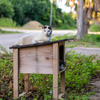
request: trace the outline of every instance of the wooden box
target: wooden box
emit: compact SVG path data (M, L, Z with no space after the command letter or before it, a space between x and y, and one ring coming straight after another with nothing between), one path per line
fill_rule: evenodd
M18 90L18 73L25 73L25 83L24 81L25 88L25 92L28 92L29 87L29 83L28 76L30 74L53 74L53 99L58 100L58 74L61 73L61 92L64 93L65 93L65 69L60 71L59 70L59 60L60 60L64 61L65 49L65 41L69 40L68 39L64 39L64 40L55 41L46 43L33 44L29 45L24 45L20 46L10 47L10 49L13 49L13 61L14 59L13 64L13 88L14 88L13 92L13 96L14 98L18 98L19 95Z

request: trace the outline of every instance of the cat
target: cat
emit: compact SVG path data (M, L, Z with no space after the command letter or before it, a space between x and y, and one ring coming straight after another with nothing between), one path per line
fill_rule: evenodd
M22 36L19 40L15 42L12 46L23 45L33 44L37 43L50 42L51 41L52 31L53 26L49 26L45 25L44 27L42 24L42 32L37 34L31 34L33 33L26 35Z
M59 70L63 70L66 66L67 62L65 62L61 60L59 62Z

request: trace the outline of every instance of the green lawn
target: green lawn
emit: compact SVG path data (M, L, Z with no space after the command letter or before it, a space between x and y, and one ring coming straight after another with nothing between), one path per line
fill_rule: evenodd
M0 30L0 34L10 34L19 33L21 32L15 31L17 32L10 31Z

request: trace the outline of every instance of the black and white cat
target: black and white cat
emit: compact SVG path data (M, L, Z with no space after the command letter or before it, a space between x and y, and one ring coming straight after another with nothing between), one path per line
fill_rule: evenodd
M37 34L31 34L33 33L26 35L22 36L19 40L14 43L15 44L11 46L21 45L25 45L38 43L49 42L51 41L52 31L53 26L49 26L45 25L47 26L42 26L42 32Z

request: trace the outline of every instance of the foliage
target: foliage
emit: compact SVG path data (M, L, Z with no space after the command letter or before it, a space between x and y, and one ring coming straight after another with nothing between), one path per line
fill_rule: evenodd
M23 23L24 13L24 1L26 0L11 0L11 2L13 5L14 13L15 13L13 17L12 17L15 22L16 20L17 24L21 24L20 25Z
M13 9L13 10L12 14L11 14L9 9L4 9L3 15L1 12L0 15L0 16L4 17L8 17L12 18L16 23L17 21L17 25L19 25L20 23L21 26L32 20L38 21L42 24L45 25L49 25L50 21L50 10L51 4L49 0L38 0L38 3L37 0L4 0L4 1L2 0L2 2L7 1L6 3L13 5L14 6L9 7L12 9ZM63 13L60 8L59 9L54 1L53 6L52 22L55 28L56 26L56 29L74 29L76 28L76 24L75 19L74 20L70 14ZM6 10L9 11L8 15L6 16L5 14ZM1 6L3 10L4 7Z
M17 26L15 21L14 21L10 18L5 18L1 17L0 20L0 26L5 27L16 27Z
M100 47L100 34L87 34L86 36L85 34L85 38L84 36L82 40L84 42L88 42L93 45L97 45L95 46Z
M100 47L100 34L87 34L81 39L83 40L78 40L76 39L76 35L74 35L71 33L67 34L66 34L62 36L54 36L52 39L52 41L60 40L64 39L68 39L73 38L74 39L71 43L70 41L66 41L66 47L75 47L80 46L80 45L84 47L84 46L87 47Z
M15 31L9 31L1 30L0 34L10 34L17 33L21 33L17 31L13 32Z
M61 19L56 20L58 19L56 19L54 23L54 24L56 27L56 29L61 29L59 28L64 29L76 29L77 28L75 19L72 18L70 13L67 13L63 12L62 15Z
M90 95L94 93L86 93L85 95L85 88L84 88L86 84L88 84L92 76L93 75L99 70L100 62L99 60L96 60L94 55L88 56L83 55L79 54L75 54L74 55L75 51L71 51L67 53L65 57L65 61L67 62L65 74L66 84L65 83L66 89L67 95L66 93L65 99L76 100L80 99L83 100L88 100ZM0 53L0 88L1 88L0 95L3 99L12 99L13 91L12 85L13 83L13 78L12 80L13 74L12 72L13 68L13 64L12 53L8 53L1 45L1 49L5 52L3 53L4 54ZM27 95L21 97L22 100L24 100L26 98L28 100L28 96L30 98L34 98L34 100L41 99L47 100L48 99L50 100L52 98L52 94L48 93L53 90L52 89L53 77L52 75L30 74L29 78L31 87ZM19 90L20 94L24 89L23 83L24 79L24 74L19 74ZM59 75L59 79L60 81L60 77ZM59 81L59 85L60 87L60 83Z
M100 32L100 26L95 24L92 24L90 27L90 32Z
M0 17L7 17L5 18L9 17L13 17L14 15L14 11L13 6L11 2L8 1L10 0L0 0Z
M85 84L89 83L90 80L92 75L96 73L97 69L99 69L99 65L100 63L96 61L97 62L93 62L93 61L95 58L96 57L92 55L87 57L87 56L79 54L73 54L76 52L74 51L70 52L66 55L66 58L65 58L67 62L66 75L66 86L69 88L78 90L82 88L84 85Z
M54 36L52 39L52 41L60 40L64 39L68 39L73 38L74 40L75 36L71 33L66 34L61 36Z
M99 67L100 61L99 63L97 59L97 62L96 59L93 63L93 61L95 58L95 56L94 55L88 56L83 55L79 54L73 54L76 52L74 51L71 52L70 50L70 52L66 54L65 58L66 60L64 61L67 61L67 66L65 75L67 76L65 76L66 80L66 90L68 94L67 97L68 98L72 100L74 99L75 100L87 100L89 99L89 95L92 93L86 93L86 94L84 93L85 89L86 88L82 88L85 87L86 84L88 84L91 78L91 76L95 74L98 69L100 69Z

